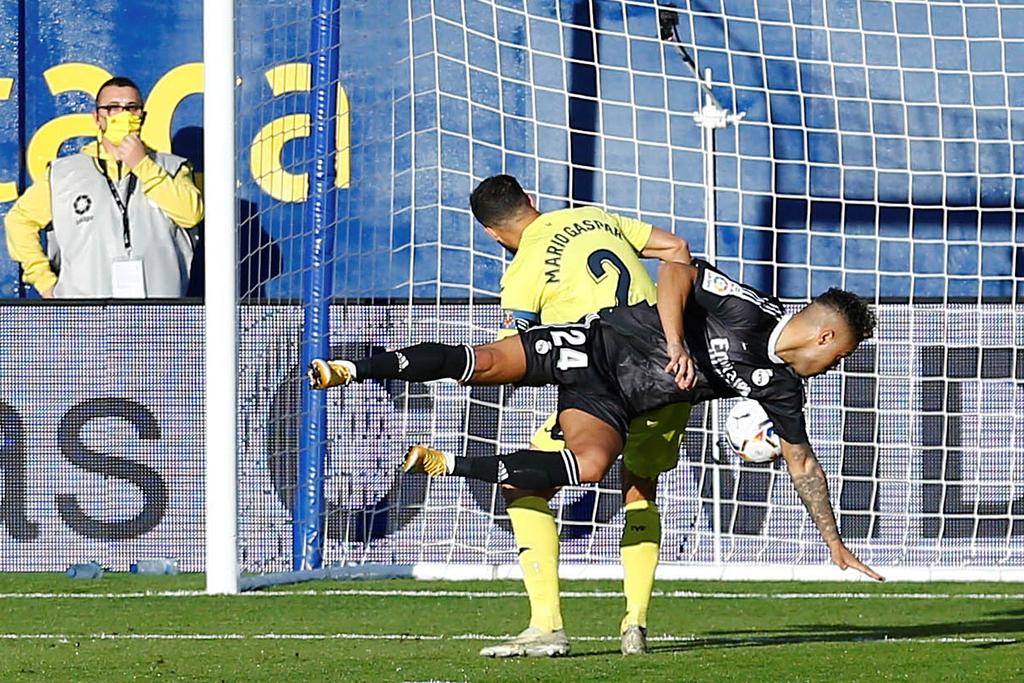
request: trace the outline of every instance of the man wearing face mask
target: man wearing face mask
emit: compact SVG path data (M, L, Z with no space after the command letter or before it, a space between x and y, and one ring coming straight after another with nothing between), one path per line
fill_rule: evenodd
M20 263L24 281L35 287L44 298L171 298L183 296L188 287L194 239L190 232L203 218L203 201L187 159L148 149L139 137L145 117L140 89L128 78L116 77L104 82L97 94L93 118L97 126L97 141L87 144L79 153L51 161L47 176L36 181L19 198L5 218L7 247L12 258ZM47 256L38 233L49 229Z

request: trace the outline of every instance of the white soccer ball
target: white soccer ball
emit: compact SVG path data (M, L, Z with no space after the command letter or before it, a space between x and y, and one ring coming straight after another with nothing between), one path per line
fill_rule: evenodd
M745 398L733 406L725 422L725 432L729 444L743 460L754 463L770 462L781 456L781 441L774 429L774 425L759 403Z

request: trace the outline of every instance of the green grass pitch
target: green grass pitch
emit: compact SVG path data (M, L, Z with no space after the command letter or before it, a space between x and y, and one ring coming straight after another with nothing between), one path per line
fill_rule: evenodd
M1024 584L935 584L658 582L650 620L651 655L626 658L618 653L617 627L623 603L616 582L564 582L563 612L574 651L562 659L492 660L477 656L478 648L526 626L528 611L521 585L515 582L458 582L374 581L309 583L240 596L216 597L189 594L202 589L202 576L142 577L109 574L96 581L75 581L57 574L0 574L0 681L111 681L134 680L193 681L659 681L1024 681Z

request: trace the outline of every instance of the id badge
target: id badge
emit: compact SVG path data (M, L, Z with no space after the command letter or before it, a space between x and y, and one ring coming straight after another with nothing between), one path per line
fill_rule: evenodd
M141 299L146 297L143 263L141 259L129 258L113 260L111 266L111 290L113 298L126 298Z

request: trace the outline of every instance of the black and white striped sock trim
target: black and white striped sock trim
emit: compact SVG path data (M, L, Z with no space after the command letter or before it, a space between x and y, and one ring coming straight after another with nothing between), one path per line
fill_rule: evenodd
M463 348L466 354L466 366L465 370L458 380L459 382L464 384L470 381L475 371L476 360L475 357L475 351L473 347L468 345L463 345Z
M575 455L570 449L567 448L560 450L566 470L569 485L580 485L580 472L578 463Z

